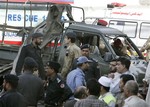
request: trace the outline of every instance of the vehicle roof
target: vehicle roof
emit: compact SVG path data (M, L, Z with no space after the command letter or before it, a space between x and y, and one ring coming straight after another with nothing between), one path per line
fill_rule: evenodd
M70 29L79 30L87 31L95 33L101 33L109 36L110 35L118 35L125 36L127 35L122 32L116 29L109 27L102 26L98 25L87 24L83 23L73 23L75 24L71 24L68 28Z

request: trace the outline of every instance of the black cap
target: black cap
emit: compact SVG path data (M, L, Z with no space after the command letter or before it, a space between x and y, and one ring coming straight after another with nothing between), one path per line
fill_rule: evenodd
M32 39L33 38L43 37L43 34L39 33L33 33L32 35Z
M5 81L11 83L15 83L13 82L17 83L19 79L16 75L10 74L4 76Z
M26 57L24 61L24 66L30 68L34 68L38 67L38 65L36 61L31 57Z
M76 33L72 32L68 32L67 34L66 32L66 36L72 38L76 38Z
M81 50L86 48L90 48L90 45L89 44L85 44L80 47Z
M54 69L57 74L61 66L58 62L52 61L48 61L47 63L47 67L48 66Z

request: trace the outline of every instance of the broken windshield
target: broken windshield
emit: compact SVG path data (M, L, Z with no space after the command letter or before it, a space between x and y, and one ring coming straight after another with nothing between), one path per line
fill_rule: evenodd
M139 57L139 55L134 46L133 47L133 42L126 36L111 35L108 36L107 34L105 37L107 41L110 45L116 54L116 55L121 56L135 57Z

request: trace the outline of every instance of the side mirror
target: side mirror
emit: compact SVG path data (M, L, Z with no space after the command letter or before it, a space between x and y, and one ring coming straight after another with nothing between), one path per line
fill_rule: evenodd
M112 60L112 53L108 52L106 52L104 56L104 61L109 62Z

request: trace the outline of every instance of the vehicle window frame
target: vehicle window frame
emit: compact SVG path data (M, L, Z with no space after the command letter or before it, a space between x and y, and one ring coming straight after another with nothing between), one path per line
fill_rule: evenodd
M149 24L150 26L150 22L142 22L140 24L139 34L139 38L142 39L148 39L149 37L150 35L146 35L149 36L146 38L142 37L142 25L145 23L145 24Z
M98 37L98 41L96 42L98 42L96 46L98 47L99 50L99 39L102 38L106 47L109 52L113 53L110 46L108 46L107 42L106 44L107 40L106 42L104 35L105 37L105 35L97 33L85 31L73 29L68 29L70 28L66 29L66 33L72 31L77 32L81 32L82 34L82 35L86 33L89 35L89 34L94 35L96 35ZM104 59L100 53L99 56L100 57L104 60ZM87 36L87 35L86 34L86 36ZM92 37L92 36L91 35L91 37ZM94 38L94 37L93 36L93 38ZM79 45L78 44L78 46L79 46Z
M109 22L108 27L112 27L113 26L109 26L111 25L111 21L115 21L117 23L118 22L131 23L135 23L136 25L135 24L135 29L134 36L131 36L125 32L123 31L125 30L121 30L116 27L115 28L121 31L126 34L131 38L136 38L138 26L138 22L133 21L129 21L119 20L109 20ZM115 27L113 27L113 28L114 28Z

